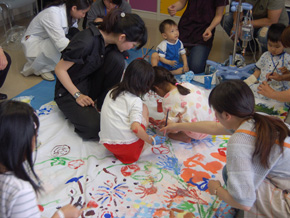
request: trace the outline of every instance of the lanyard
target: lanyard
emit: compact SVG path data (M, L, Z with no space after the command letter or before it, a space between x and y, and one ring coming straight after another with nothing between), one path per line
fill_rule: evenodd
M281 67L285 66L284 65L284 56L285 52L281 53L283 54L280 54L277 64L278 67L278 64L281 58L282 58L282 66ZM274 69L276 65L273 58L273 56L271 53L271 58L273 65Z

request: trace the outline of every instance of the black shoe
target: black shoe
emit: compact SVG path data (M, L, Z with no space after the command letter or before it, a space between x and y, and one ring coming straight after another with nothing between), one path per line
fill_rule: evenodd
M0 93L0 100L4 100L7 99L7 95L2 93Z

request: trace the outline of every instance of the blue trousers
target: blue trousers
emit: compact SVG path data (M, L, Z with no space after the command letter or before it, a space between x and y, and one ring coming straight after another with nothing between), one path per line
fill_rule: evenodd
M190 51L190 54L188 58L188 65L190 70L197 74L203 73L205 71L206 61L208 58L211 48L208 47L203 45L197 45L193 47L192 47Z

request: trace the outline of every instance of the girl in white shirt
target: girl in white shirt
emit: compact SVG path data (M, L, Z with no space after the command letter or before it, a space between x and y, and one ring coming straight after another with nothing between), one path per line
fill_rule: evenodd
M73 33L78 32L78 26L77 21L85 16L86 12L89 10L92 0L67 0L66 2L59 0L40 12L31 22L28 27L22 40L22 43L27 62L21 72L24 76L28 76L32 74L39 75L46 80L55 80L52 72L59 61L61 56L61 52L68 45L70 36L66 35L71 32L71 29L74 29Z
M161 136L149 136L145 130L147 126L149 118L149 114L147 106L142 103L142 97L149 91L154 79L154 74L152 66L146 61L142 59L136 59L129 64L125 72L123 80L110 91L107 94L101 110L101 130L99 134L100 138L100 143L103 143L106 148L113 153L115 157L123 163L127 164L135 162L138 160L144 145L144 141L152 145L161 144L165 141L165 137Z
M38 177L35 172L33 166L35 160L33 160L33 151L36 146L36 139L39 126L39 121L37 116L33 109L28 104L11 100L9 101L4 101L0 103L0 216L8 218L36 218L41 217L37 204L35 192L40 192L41 188L35 181L39 181ZM81 215L81 211L73 206L71 205L66 205L53 214L52 218L61 218L65 217L76 218ZM30 178L31 174L34 178Z

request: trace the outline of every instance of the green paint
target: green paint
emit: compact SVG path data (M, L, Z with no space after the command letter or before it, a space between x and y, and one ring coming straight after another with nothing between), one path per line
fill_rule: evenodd
M185 200L182 204L178 205L178 207L177 208L182 210L190 212L194 212L196 209L193 204L186 201Z

